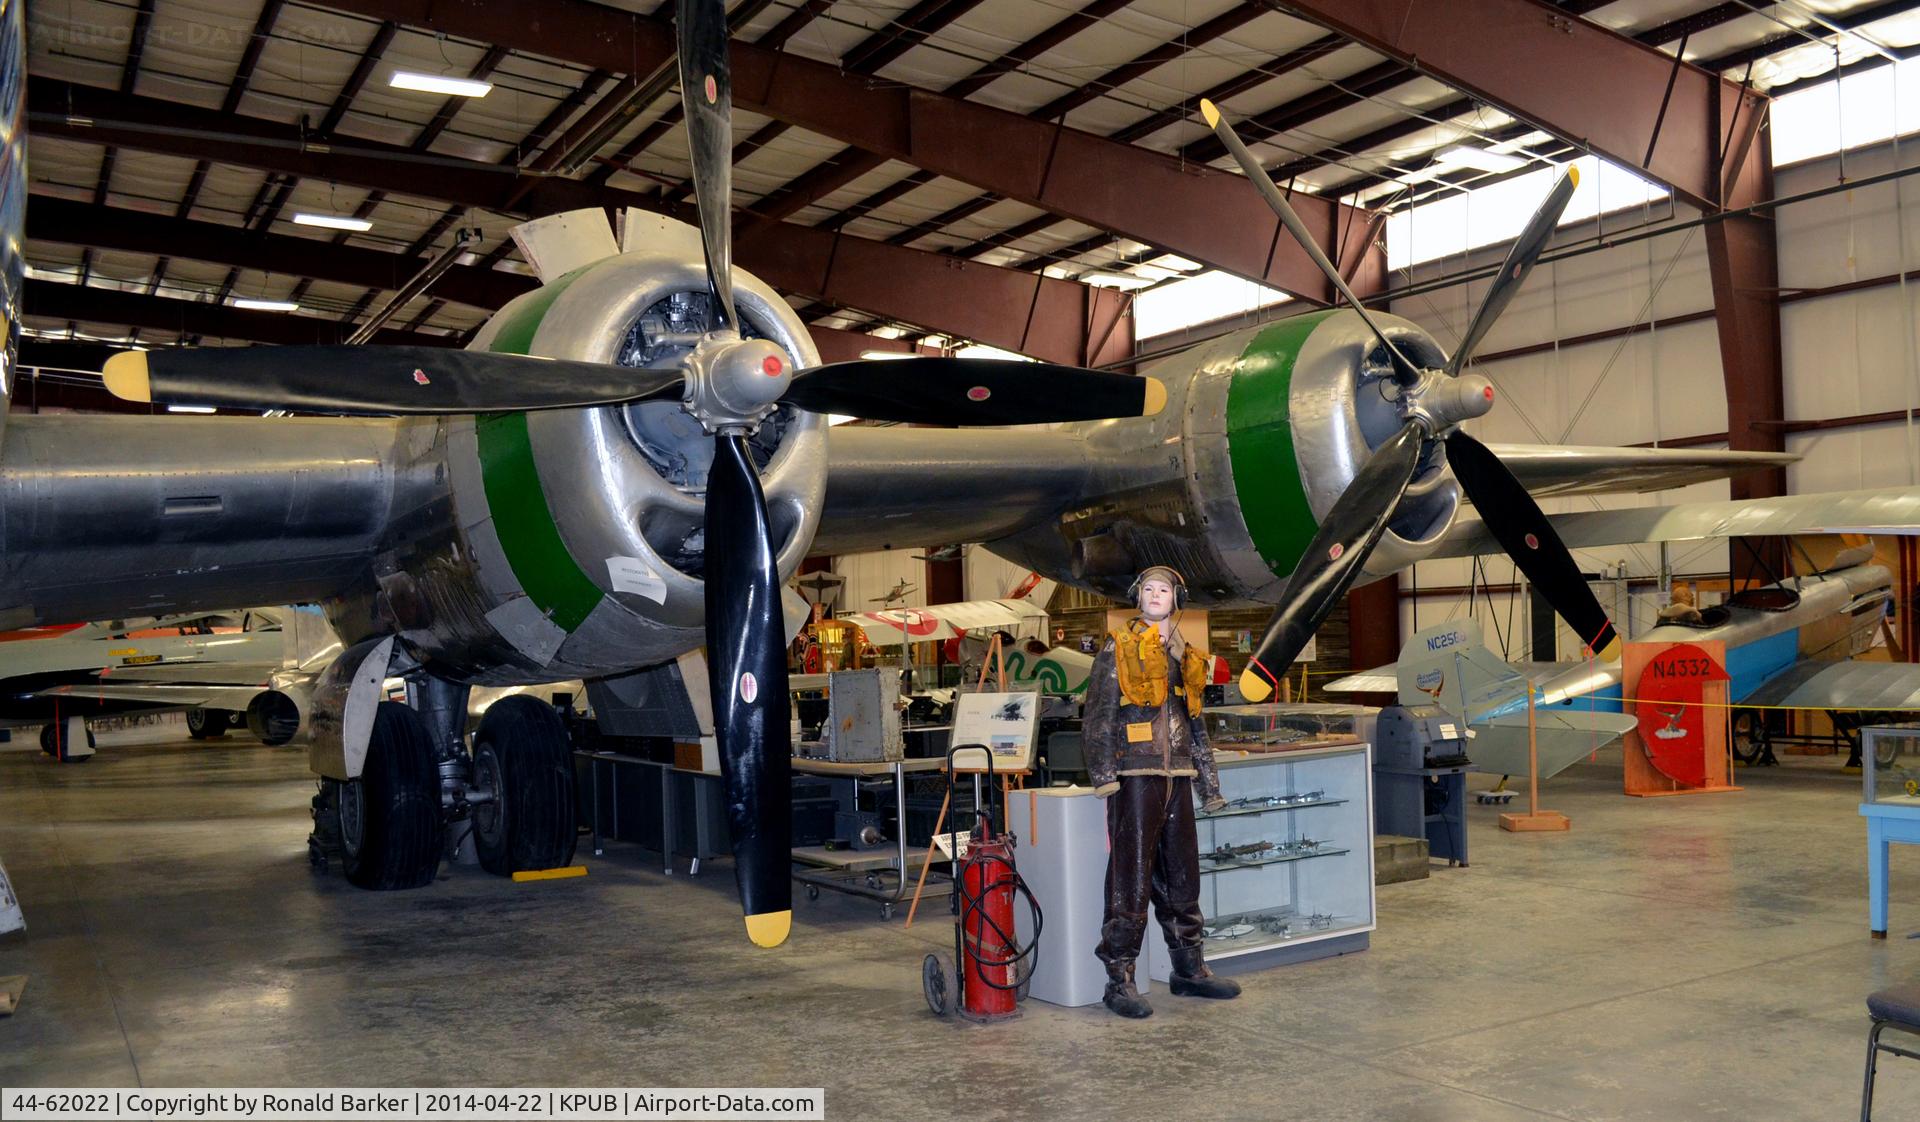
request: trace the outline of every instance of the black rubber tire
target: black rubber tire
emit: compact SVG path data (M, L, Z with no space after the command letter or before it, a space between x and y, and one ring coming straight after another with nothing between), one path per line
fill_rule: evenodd
M211 739L223 737L231 723L229 717L228 711L195 707L186 710L185 721L189 737L196 740Z
M481 864L488 872L505 876L514 872L564 867L572 862L577 841L578 816L570 741L563 721L553 707L533 696L513 695L496 702L487 711L473 742L475 784L494 786L496 799L472 810L474 845Z
M438 776L428 730L417 712L397 702L379 703L361 777L341 784L338 801L346 878L355 886L372 890L400 890L422 887L434 879L441 858L441 823ZM350 813L358 816L358 830L349 819Z
M92 758L91 754L76 756L69 756L63 751L59 740L61 735L59 723L51 723L42 727L40 742L42 751L52 757L56 762L72 764L86 762ZM87 745L90 749L96 747L95 735L90 727L86 731Z

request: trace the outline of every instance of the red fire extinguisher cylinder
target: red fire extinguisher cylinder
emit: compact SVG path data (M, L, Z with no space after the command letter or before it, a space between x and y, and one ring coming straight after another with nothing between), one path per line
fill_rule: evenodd
M963 991L965 1010L976 1017L1006 1016L1015 1013L1016 995L1014 986L1015 928L1013 909L1015 874L1010 859L1012 849L1005 836L971 842L961 874L964 890L961 922L964 934Z

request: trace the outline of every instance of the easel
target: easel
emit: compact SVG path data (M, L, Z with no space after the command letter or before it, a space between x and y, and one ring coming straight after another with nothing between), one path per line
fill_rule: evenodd
M999 692L1006 693L1006 678L1001 634L995 631L983 660L974 692L982 692L990 669L995 673ZM937 842L931 842L922 865L904 925L908 930L912 926L923 891L928 871L938 849ZM1024 787L1025 771L1014 773L1000 773L1003 813L1014 780L1019 779L1019 786ZM937 839L942 833L950 804L953 784L949 783L932 832L933 837ZM955 773L966 772L977 775L988 769L955 769Z
M1554 811L1543 811L1539 808L1538 787L1537 730L1535 708L1535 692L1533 683L1530 679L1527 683L1527 706L1529 795L1528 810L1524 813L1502 813L1499 819L1500 829L1510 832L1533 832L1566 831L1570 829L1570 821L1565 814Z

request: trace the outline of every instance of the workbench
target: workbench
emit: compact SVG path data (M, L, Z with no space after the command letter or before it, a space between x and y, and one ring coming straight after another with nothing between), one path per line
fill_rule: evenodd
M792 852L794 879L805 886L809 899L817 899L822 888L880 901L882 919L891 919L896 905L908 894L908 878L925 863L922 855L909 856L906 825L907 818L906 775L910 772L940 771L944 766L944 759L931 758L890 761L841 762L804 757L791 758L793 772L858 782L891 775L896 813L894 850L830 850L820 846L795 847ZM883 881L887 875L896 879L890 891Z

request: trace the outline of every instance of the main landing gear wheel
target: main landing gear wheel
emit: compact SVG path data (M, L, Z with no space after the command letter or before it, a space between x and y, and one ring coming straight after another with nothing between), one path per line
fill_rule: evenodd
M223 737L232 723L230 713L225 710L200 708L196 707L187 710L185 718L188 735L195 740L210 739Z
M955 1010L957 1002L957 975L950 956L943 953L929 953L924 957L922 973L923 992L929 1008L937 1016L944 1017Z
M1769 733L1763 713L1757 710L1742 709L1735 712L1732 731L1732 751L1736 760L1745 765L1756 765L1769 754Z
M429 733L417 712L396 702L379 703L361 777L338 784L335 806L347 880L358 887L376 890L420 888L432 880L439 866L441 830L438 777Z
M532 696L516 695L501 699L488 709L473 743L474 788L493 792L493 800L475 805L471 812L476 851L483 868L496 875L566 866L573 860L577 838L577 814L570 742L563 722L552 706Z
M66 763L82 763L92 758L92 752L77 755L72 755L63 750L64 746L61 742L65 734L62 723L52 723L42 727L39 739L41 750L59 762ZM86 732L86 741L88 749L93 749L97 745L94 733L89 727Z

